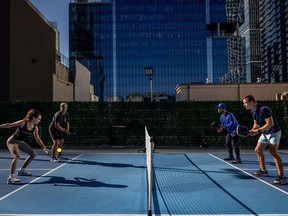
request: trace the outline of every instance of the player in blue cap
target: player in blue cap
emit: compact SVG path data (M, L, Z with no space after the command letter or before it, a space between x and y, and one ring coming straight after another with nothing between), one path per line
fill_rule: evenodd
M234 163L241 163L240 153L240 149L238 144L239 140L239 137L236 132L236 129L239 124L235 117L233 113L228 111L227 108L226 104L222 103L219 103L216 107L216 108L221 115L220 114L220 118L221 126L222 130L227 130L225 145L227 147L228 153L228 157L224 158L224 160L231 160L233 164ZM236 158L235 159L233 152L233 148L235 153Z

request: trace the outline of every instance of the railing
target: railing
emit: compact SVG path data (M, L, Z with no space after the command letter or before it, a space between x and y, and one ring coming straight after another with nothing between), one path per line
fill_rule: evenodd
M61 53L62 52L56 51L56 60L61 64L68 68L69 68L69 58L68 58Z

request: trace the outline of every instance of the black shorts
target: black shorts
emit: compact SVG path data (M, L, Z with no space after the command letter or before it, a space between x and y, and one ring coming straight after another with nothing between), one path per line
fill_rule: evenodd
M52 140L60 140L64 139L64 133L56 129L53 129L49 128L49 133Z

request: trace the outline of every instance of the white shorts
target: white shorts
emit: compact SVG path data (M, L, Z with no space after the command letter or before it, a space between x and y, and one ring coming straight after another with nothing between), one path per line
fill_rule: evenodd
M281 131L278 131L278 132L270 134L266 134L262 133L258 140L258 142L264 143L269 145L270 144L275 145L273 144L279 145L281 136Z

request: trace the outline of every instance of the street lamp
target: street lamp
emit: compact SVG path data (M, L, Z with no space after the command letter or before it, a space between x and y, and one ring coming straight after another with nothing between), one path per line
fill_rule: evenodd
M152 67L145 67L144 69L145 73L148 77L150 81L150 92L151 102L153 102L153 98L152 85L152 77L154 73L154 71Z
M279 72L281 71L282 67L282 65L275 64L272 66L272 70L270 76L270 88L271 100L273 100L272 85L272 84L276 82L276 77L279 77Z

